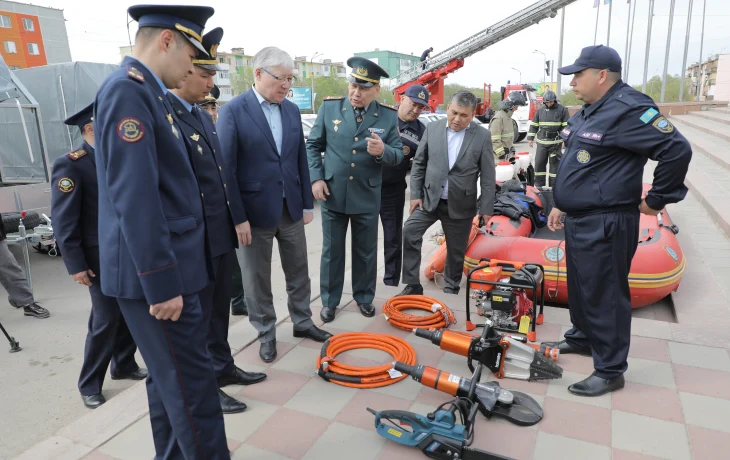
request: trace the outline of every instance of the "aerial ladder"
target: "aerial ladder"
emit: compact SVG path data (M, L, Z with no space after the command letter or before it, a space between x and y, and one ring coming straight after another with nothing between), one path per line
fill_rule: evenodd
M444 78L464 66L464 59L546 18L554 18L560 9L577 0L541 0L526 8L439 53L429 60L418 63L397 75L391 83L390 88L394 93L395 100L399 103L401 97L409 86L416 84L424 85L430 92L429 105L432 111L436 111L437 107L444 102ZM482 117L489 108L489 101L482 100L477 107L477 115Z

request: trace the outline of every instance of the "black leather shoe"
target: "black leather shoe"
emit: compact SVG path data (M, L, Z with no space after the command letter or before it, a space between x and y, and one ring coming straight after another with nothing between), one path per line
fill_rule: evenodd
M82 398L85 406L90 409L94 409L107 402L102 394L95 394L86 396L82 395Z
M236 366L233 373L218 377L218 387L224 387L228 385L249 385L258 383L266 379L267 375L263 373L251 372L246 372Z
M244 411L248 408L246 404L226 394L226 393L219 389L218 392L222 411L224 414L239 413Z
M579 396L590 396L588 397L599 396L623 388L625 384L625 380L623 375L621 375L609 380L592 375L582 381L576 383L569 386L568 390L572 393Z
M260 347L260 351L259 353L260 357L264 362L269 363L275 360L277 356L276 343L275 339L268 342L261 343Z
M332 336L332 334L328 332L318 328L316 326L312 326L307 329L302 331L294 329L293 336L299 338L308 338L314 341L319 342L324 342Z
M362 315L366 317L373 317L375 314L375 308L372 304L368 303L369 304L358 304L358 306Z
M335 318L335 312L336 308L330 308L326 307L322 309L320 313L320 317L325 323L333 321Z
M241 299L236 299L231 302L231 314L235 316L248 316L248 308L244 298L239 298Z
M145 368L139 368L133 372L125 374L117 375L111 375L111 380L122 380L126 379L131 380L143 380L147 377L148 373Z
M566 339L558 342L544 342L544 344L552 348L557 348L561 354L577 354L585 356L592 356L591 350L581 349L575 348L569 345Z
M445 287L441 290L445 293L448 294L458 295L459 291L459 288L455 288Z
M408 284L400 293L395 296L414 295L423 295L423 288L421 284Z

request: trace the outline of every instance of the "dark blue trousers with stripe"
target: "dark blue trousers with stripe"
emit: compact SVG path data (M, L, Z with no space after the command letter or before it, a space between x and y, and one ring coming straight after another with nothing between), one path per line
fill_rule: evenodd
M184 305L179 321L160 321L149 314L149 306L143 300L118 299L123 315L148 368L147 387L151 422L157 459L196 459L214 460L230 458L212 360L207 348L207 325L203 325L203 315L198 295L183 296Z
M628 366L627 361L630 343L631 317L631 298L628 278L632 261L638 245L639 227L639 209L627 211L599 213L576 217L566 216L565 229L569 310L573 327L565 333L565 339L572 347L592 351L596 376L606 379L612 379L624 373Z

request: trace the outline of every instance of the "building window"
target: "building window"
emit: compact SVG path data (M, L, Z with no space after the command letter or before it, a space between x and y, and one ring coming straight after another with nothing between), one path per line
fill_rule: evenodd
M237 57L236 60L236 67L242 67L243 65L243 58L241 57Z
M34 55L38 55L40 54L39 49L37 44L33 43L28 43L28 48L29 54Z
M18 70L22 67L16 66L9 66L10 70Z
M221 72L218 73L219 78L222 79L227 79L229 78L229 74L230 73L221 71Z
M0 27L6 28L10 28L12 27L11 24L10 17L5 15L0 15Z
M11 41L4 41L4 44L5 52L9 54L13 54L17 53L15 42Z
M24 30L29 31L34 31L34 23L32 19L26 18L24 18L22 19Z

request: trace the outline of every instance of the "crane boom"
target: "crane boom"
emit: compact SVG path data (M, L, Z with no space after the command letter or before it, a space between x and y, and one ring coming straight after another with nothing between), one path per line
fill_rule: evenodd
M392 81L389 89L394 90L397 101L409 85L417 83L429 87L429 90L436 89L435 93L429 102L437 102L438 97L443 97L443 92L433 86L439 83L443 86L443 79L449 74L463 66L464 59L546 18L554 18L559 10L577 0L540 0L532 5L452 46L430 59L423 68L424 63L420 62L408 69L398 74ZM439 101L437 105L444 101ZM436 109L432 104L432 109Z

